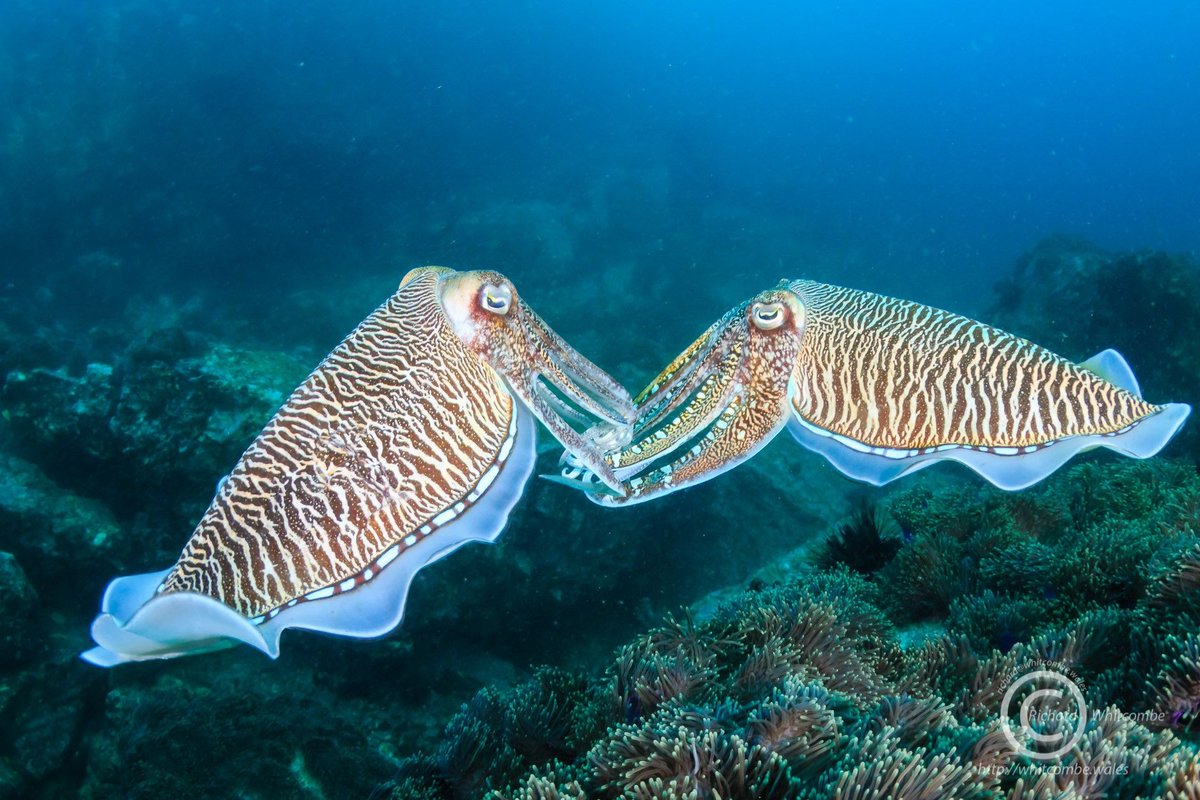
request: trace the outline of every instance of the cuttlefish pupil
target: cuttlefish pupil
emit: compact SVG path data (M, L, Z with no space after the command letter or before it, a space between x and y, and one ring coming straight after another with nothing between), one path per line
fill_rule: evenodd
M762 330L773 330L779 328L785 321L784 309L782 303L767 303L755 302L751 308L751 318L755 326Z
M503 316L507 314L512 305L512 291L508 286L488 284L482 287L480 294L480 304L483 309L491 313Z

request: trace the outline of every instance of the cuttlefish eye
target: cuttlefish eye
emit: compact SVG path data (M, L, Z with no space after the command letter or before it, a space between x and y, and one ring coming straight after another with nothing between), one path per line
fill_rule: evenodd
M506 315L512 304L512 289L506 285L484 284L480 291L479 300L481 308L493 314Z
M785 320L784 307L782 303L767 303L755 302L751 308L751 318L755 326L762 330L772 330L781 326Z

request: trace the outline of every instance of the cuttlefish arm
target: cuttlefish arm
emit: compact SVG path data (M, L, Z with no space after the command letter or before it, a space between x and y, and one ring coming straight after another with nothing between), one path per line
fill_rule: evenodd
M798 344L790 364L771 359L777 374L761 374L741 391L705 395L671 391L673 375L686 375L690 387L719 383L731 367L723 360L736 348L707 345L730 340L743 343L733 363L741 364L754 349L766 342L733 311L685 352L639 398L633 443L608 453L607 460L624 485L624 492L610 495L592 488L591 499L605 505L627 505L706 480L743 461L786 425L796 439L850 477L878 486L942 460L960 461L1000 488L1016 490L1040 481L1081 451L1102 446L1138 459L1153 456L1177 433L1191 410L1186 404L1155 405L1144 401L1132 372L1120 354L1109 349L1078 365L1028 341L965 317L908 301L807 281L784 281L776 291L785 293ZM730 448L728 429L713 430L712 422L760 398L759 413L779 416L735 429L737 448ZM596 483L575 458L558 479L587 489ZM684 456L691 464L684 482L667 454L684 442L694 443ZM666 438L643 434L647 417L672 419ZM786 384L788 401L780 409L775 391ZM647 442L657 445L647 456Z
M793 293L777 289L764 292L728 312L650 383L637 399L638 411L630 444L608 454L608 464L622 480L623 492L615 494L596 489L586 466L568 454L566 467L555 480L589 490L590 499L605 506L640 503L714 477L751 457L785 426L789 411L790 375L801 345L805 312Z
M244 642L276 657L283 629L299 628L355 637L381 637L400 622L409 585L416 571L469 541L495 541L520 496L535 461L536 420L540 421L613 492L623 489L603 458L573 426L604 426L618 432L633 420L633 403L618 384L564 343L518 296L511 283L494 271L461 273L433 266L408 273L397 292L349 335L293 393L225 479L176 563L164 571L115 579L108 586L91 632L97 646L82 655L99 666L202 652Z

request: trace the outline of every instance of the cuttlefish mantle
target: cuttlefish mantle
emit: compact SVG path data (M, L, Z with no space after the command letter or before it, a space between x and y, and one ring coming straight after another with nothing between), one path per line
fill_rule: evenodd
M962 463L1001 489L1018 490L1042 480L1080 452L1103 447L1137 459L1156 455L1184 424L1191 407L1180 403L1158 405L1145 401L1131 369L1118 352L1107 349L1079 365L1021 338L975 320L913 302L810 281L784 281L726 314L665 368L635 400L637 411L631 442L606 452L607 465L622 482L622 491L609 490L577 457L564 453L564 470L552 479L586 490L594 502L614 506L636 504L708 480L746 460L786 427L797 441L852 478L879 486L943 460Z
M168 658L246 643L275 658L283 629L298 628L354 637L383 636L400 622L409 585L418 570L471 541L495 541L521 494L536 458L536 426L539 421L602 483L618 494L622 487L582 428L623 429L632 420L633 404L623 388L564 342L518 296L512 284L500 274L429 267L409 272L396 293L357 327L292 394L224 480L176 563L164 571L118 578L109 583L91 633L96 644L82 658L101 667L136 660Z

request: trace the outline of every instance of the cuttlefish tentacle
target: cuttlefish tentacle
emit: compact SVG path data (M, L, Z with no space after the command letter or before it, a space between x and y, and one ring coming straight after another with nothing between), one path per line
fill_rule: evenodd
M536 418L545 423L574 455L620 488L602 460L553 408L536 402L543 378L577 406L572 418L619 428L632 422L633 403L613 380L568 347L522 302L507 279L494 272L457 273L443 268L422 268L407 275L398 291L335 349L286 402L225 479L175 565L162 572L118 578L109 584L92 631L96 644L83 658L100 665L196 653L244 642L276 657L282 630L293 627L359 637L383 636L400 622L409 583L419 569L469 541L493 541L499 535L534 466Z
M641 401L633 428L634 442L622 451L623 458L612 465L617 476L637 474L652 462L673 451L688 440L694 431L706 429L732 400L739 387L738 376L745 352L744 341L745 332L744 307L734 309L690 348L640 394Z
M966 317L908 301L807 281L784 281L777 290L792 298L796 345L795 356L785 367L774 357L770 361L782 374L761 377L742 392L723 393L717 414L740 413L735 405L763 400L762 408L779 415L774 421L736 429L742 443L734 464L759 448L785 425L802 445L821 454L846 475L878 486L943 459L959 461L1003 489L1019 489L1041 480L1081 451L1102 446L1141 459L1156 454L1179 430L1191 410L1186 404L1154 405L1143 400L1132 372L1118 353L1109 350L1077 365L1035 344ZM624 493L589 492L594 501L608 505L625 505L681 488L676 463L653 464L629 445L608 453L607 460L624 484ZM712 421L714 411L683 391L667 397L654 383L637 398L636 442L643 417L673 414L672 444L697 438ZM717 438L705 435L687 455L692 464L687 483L699 483L730 468ZM719 360L695 344L673 362L670 371L686 375L693 386L723 375ZM731 311L702 341L742 340L748 353L768 342ZM588 477L568 470L559 479L587 489ZM786 377L788 398L782 409L775 404L775 389ZM653 479L664 472L677 476L671 483ZM639 481L649 481L654 488L639 492Z
M709 380L714 370L720 370L720 362L730 356L734 335L730 328L739 324L738 317L743 307L739 306L726 314L699 337L651 381L633 400L638 408L634 426L635 432L657 424L664 416L684 402L704 381Z
M602 426L627 428L636 411L625 389L593 363L584 358L552 330L537 314L520 300L498 273L464 273L447 277L441 290L441 302L451 326L466 346L490 364L504 380L508 389L552 432L567 450L613 491L620 492L620 484L599 451L571 423L587 423L589 414ZM494 310L504 308L503 315L481 310L481 306ZM474 299L482 291L482 302Z
M679 358L642 393L631 445L609 455L609 462L623 479L624 493L617 495L593 491L592 500L605 505L624 505L642 502L708 479L741 463L762 448L787 422L791 369L799 353L804 325L804 309L791 291L771 290L758 295L725 314L718 329L702 337ZM587 481L574 461L560 476L566 482Z
M731 387L732 370L738 362L736 334L726 322L739 314L740 307L732 310L711 326L653 380L634 400L637 409L633 427L627 430L601 424L589 431L589 439L610 456L606 463L617 478L642 471L650 461L674 449L692 428L707 424L712 419L702 417L704 406L714 413L718 412ZM595 484L591 469L567 451L560 462L566 464L561 481L575 487L579 479ZM688 419L676 419L667 425L664 421L670 411L685 405ZM543 476L558 482L557 476Z

